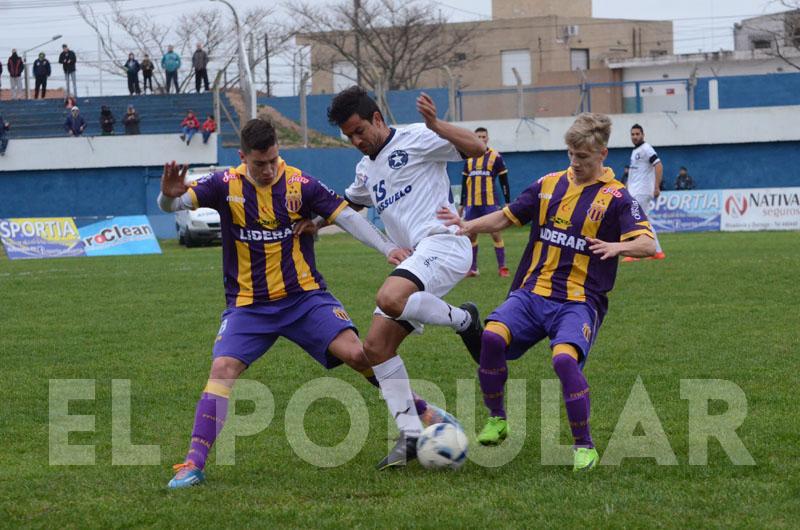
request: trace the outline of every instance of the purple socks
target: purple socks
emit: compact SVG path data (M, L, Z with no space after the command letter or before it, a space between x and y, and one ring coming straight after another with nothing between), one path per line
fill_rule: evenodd
M470 270L474 271L478 270L477 260L478 256L478 245L476 241L472 246L472 264Z
M200 469L204 468L208 454L216 438L222 429L227 414L228 404L228 398L204 392L197 405L195 419L190 448L186 457L186 461L191 461Z
M552 358L553 367L561 382L567 415L576 447L594 448L590 432L589 420L590 416L590 407L589 386L576 360L568 354L559 354Z
M498 265L498 269L506 266L505 255L505 248L502 242L499 244L495 243L495 251Z
M504 386L508 376L505 354L507 346L504 339L500 336L490 331L484 331L482 338L482 343L478 376L483 396L484 403L490 411L490 416L506 418L506 413L504 407Z

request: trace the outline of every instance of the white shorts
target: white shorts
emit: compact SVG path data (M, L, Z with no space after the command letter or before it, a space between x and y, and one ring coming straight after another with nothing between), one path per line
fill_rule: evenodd
M401 263L395 270L404 270L409 272L421 282L425 291L438 297L442 297L455 287L466 275L472 265L472 246L468 237L451 234L437 234L422 239L416 247L412 255ZM423 324L415 321L406 321L413 326L416 333L421 333L423 329ZM377 307L373 314L390 318Z
M651 211L654 206L654 199L653 195L641 194L643 195L637 195L633 197L639 204L646 216L649 216Z

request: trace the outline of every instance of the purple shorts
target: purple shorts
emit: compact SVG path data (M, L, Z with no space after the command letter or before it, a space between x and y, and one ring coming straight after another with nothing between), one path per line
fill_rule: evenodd
M500 205L492 205L488 206L478 206L466 207L464 213L464 220L472 220L492 213L500 209Z
M227 309L221 314L221 326L213 346L213 358L224 356L235 358L249 366L267 351L279 337L284 337L300 346L325 368L331 369L342 363L328 351L329 344L342 332L348 329L357 330L340 302L327 291L316 290L292 295L277 301Z
M517 359L534 345L549 336L551 349L556 344L571 344L576 347L580 354L580 365L584 364L598 332L601 322L596 311L590 304L582 302L560 302L551 300L523 289L519 289L512 292L504 303L489 314L486 320L500 322L509 328L512 339L506 354L507 359Z

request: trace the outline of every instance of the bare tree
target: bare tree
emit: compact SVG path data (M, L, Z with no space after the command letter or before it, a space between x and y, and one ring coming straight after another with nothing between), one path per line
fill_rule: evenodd
M125 76L124 64L130 51L140 56L148 52L156 66L160 64L159 58L166 52L168 45L174 45L176 52L184 58L192 55L196 43L202 43L205 50L221 70L237 59L238 42L233 21L227 21L221 12L213 10L200 10L183 14L172 24L160 24L149 14L140 10L128 11L121 0L106 0L105 6L109 8L109 13L98 13L91 4L75 0L75 7L85 22L92 28L99 38L102 57L97 67L112 75ZM282 26L271 23L272 9L256 8L246 12L241 21L246 42L254 41L260 44L265 34L269 35L271 46L269 52L270 57L277 55L284 49L291 37L291 31ZM253 46L249 58L251 69L264 62L267 54L261 46ZM194 70L188 67L181 83L181 91L193 80ZM238 83L238 74L228 79L225 89ZM156 86L163 86L163 76L154 76Z
M355 66L363 85L375 89L381 86L386 89L416 89L423 74L444 67L458 67L478 58L474 43L477 37L477 23L450 24L433 3L426 0L366 0L354 2L361 7L356 9L351 0L341 0L336 4L317 8L309 2L288 4L284 7L297 24L298 42L311 44L312 50L312 69L333 72L336 64L345 61Z

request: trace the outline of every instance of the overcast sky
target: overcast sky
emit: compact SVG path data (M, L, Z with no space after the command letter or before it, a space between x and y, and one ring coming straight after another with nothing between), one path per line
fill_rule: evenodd
M676 54L733 48L732 30L733 24L744 18L785 9L775 0L593 0L594 16L603 18L664 19L674 20ZM78 73L79 93L96 96L99 92L99 75L80 62L82 57L87 61L97 58L97 40L91 29L80 19L72 0L0 0L0 58L5 62L13 46L20 52L37 45L58 34L64 37L42 48L53 62L57 59L61 42L68 42L78 54ZM222 9L219 4L204 0L122 0L128 10L145 10L164 22L176 19L181 13L206 8ZM491 15L491 0L449 0L435 3L454 21L489 19ZM290 95L292 91L291 66L283 61L274 61L272 68L277 94ZM103 86L105 94L126 92L124 79L111 77L105 73ZM229 0L238 10L265 5L264 0ZM54 87L63 86L61 69L56 67L50 85ZM82 0L94 5L97 10L103 11L103 0ZM3 86L8 87L7 73L4 72ZM314 0L320 4L331 3L327 0ZM32 51L28 61L36 54Z

